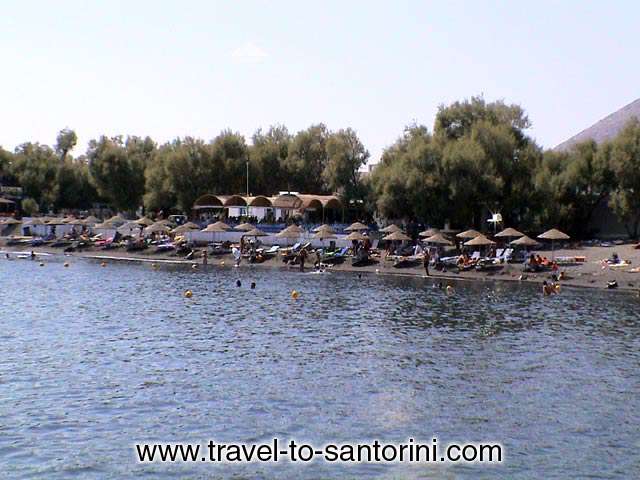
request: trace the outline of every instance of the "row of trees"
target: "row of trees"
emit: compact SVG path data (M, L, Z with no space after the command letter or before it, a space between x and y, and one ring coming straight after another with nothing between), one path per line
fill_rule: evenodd
M441 225L447 220L457 227L479 226L487 219L487 212L501 212L506 224L534 230L556 225L583 239L595 232L588 231L590 222L597 207L608 204L634 237L638 237L640 222L640 123L633 119L615 139L599 145L592 141L577 144L567 151L544 150L524 132L531 124L521 107L500 102L486 103L481 97L439 108L432 134L425 126L415 125L406 128L403 135L384 152L380 163L372 175L370 203L384 216L392 218L410 217L424 220L433 225Z
M0 183L22 185L25 195L44 209L87 208L99 200L120 211L131 211L143 205L149 210L177 210L189 212L196 198L205 193L226 194L246 191L246 169L249 164L251 193L271 195L280 190L339 194L346 200L363 199L367 213L397 220L411 220L439 226L449 221L453 227L481 226L488 212L501 212L506 224L526 229L537 229L556 224L576 236L589 236L588 224L597 208L607 203L635 238L640 229L640 123L634 119L614 140L598 145L589 140L563 152L542 149L526 132L531 124L522 107L499 102L488 103L478 97L439 108L433 131L422 125L409 125L394 144L385 149L380 162L369 177L358 173L370 156L353 129L331 131L321 123L292 135L283 125L255 132L249 145L242 135L226 130L209 142L187 136L159 146L149 137L103 137L91 141L86 153L75 158L71 154L77 139L73 130L61 130L54 148L36 143L25 143L12 152L0 149Z
M324 124L317 124L292 136L284 126L274 126L265 132L258 130L253 136L250 146L241 134L225 130L209 143L192 137L180 138L159 146L149 137L102 137L90 141L86 153L75 158L70 154L77 141L75 132L66 129L60 132L55 147L33 143L22 144L12 153L0 148L0 183L22 186L26 196L44 211L74 208L88 208L96 202L103 202L120 211L132 211L143 205L148 209L169 211L175 209L189 213L195 200L204 193L223 194L246 192L247 166L250 177L250 192L270 195L282 190L318 193L337 193L347 199L366 196L359 178L359 170L368 160L369 154L353 129L329 130Z

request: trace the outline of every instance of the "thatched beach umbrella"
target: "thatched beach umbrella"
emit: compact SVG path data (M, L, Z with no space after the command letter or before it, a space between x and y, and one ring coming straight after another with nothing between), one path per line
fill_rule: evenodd
M134 231L138 231L140 227L140 225L135 222L127 222L116 229L116 231L123 235L131 235Z
M301 234L305 231L302 228L295 224L291 224L282 231L280 233L284 232L284 231L300 234Z
M250 223L243 223L239 225L233 228L236 230L249 232L247 231L250 231L256 229L256 226Z
M330 228L328 229L322 229L318 231L314 234L312 238L317 239L319 239L323 245L324 247L324 241L328 239L335 239L336 237L335 233Z
M557 240L566 240L570 239L570 236L554 228L547 231L537 236L537 238L546 240L550 240L552 245L552 261L554 258L554 242Z
M298 238L300 235L300 233L291 230L285 229L283 229L283 230L276 234L275 236L279 238Z
M525 246L534 246L539 245L539 242L525 235L523 236L510 242L510 245Z
M120 224L124 224L126 221L127 220L123 217L119 215L116 215L105 221L105 223L110 223L116 225Z
M407 241L412 239L409 236L405 234L401 231L396 231L392 233L382 238L384 239L382 240L389 241Z
M226 231L231 230L231 227L227 224L221 221L218 221L214 223L207 226L207 228L211 227L213 228L214 227L223 231ZM220 231L218 230L207 230L210 231Z
M441 233L437 233L429 237L424 240L427 243L431 243L441 245L452 245L453 243L442 235Z
M495 244L496 243L485 236L481 234L479 234L479 235L464 243L465 246L486 246Z
M168 233L170 232L170 228L166 225L163 224L159 222L157 222L149 226L144 229L144 233L148 235L150 234L157 233Z
M496 237L501 238L499 237L513 238L520 237L524 236L524 234L513 228L509 227L501 231L494 235Z
M323 239L336 238L335 232L331 230L320 230L316 232L315 232L312 238L319 239Z
M32 226L43 225L45 224L43 220L42 222L42 219L38 217L35 217L30 220L24 223L24 226Z
M254 237L261 237L268 236L269 234L256 228L253 229L243 234L243 236Z
M431 237L437 234L439 234L441 233L439 229L435 228L431 228L419 233L420 238L421 237Z
M510 242L509 244L513 246L517 246L524 247L525 253L528 249L528 247L534 247L540 244L539 243L539 242L525 235L523 236Z
M57 217L51 217L48 221L44 222L49 225L63 225L65 224L64 219Z
M227 232L225 231L229 230L224 228L219 225L214 224L210 224L205 228L200 231L205 232L216 233Z
M96 217L92 215L84 219L87 225L94 225L98 223L99 223L99 219Z
M71 225L78 226L83 226L87 224L86 220L80 219L76 219L68 223Z
M327 234L335 234L335 232L331 226L327 224L323 224L313 230L313 232L320 233L318 232L323 232Z
M12 217L9 217L1 221L2 224L7 225L13 225L22 224L22 221L16 219Z
M133 222L140 226L149 226L153 224L155 222L149 218L145 216L144 216L134 221L136 222Z
M291 239L297 239L300 237L301 233L301 229L295 225L291 225L291 226L284 229L277 234L276 233L276 237L280 238ZM292 227L297 227L295 228L290 228Z
M555 241L556 240L566 240L570 239L570 236L554 228L547 231L539 235L538 236L537 238Z
M356 222L345 228L345 231L353 232L360 231L368 230L369 228L368 226L363 224L364 223Z
M352 241L365 241L368 237L364 235L358 231L352 231L352 233L351 233L345 237L345 240Z
M456 237L464 239L473 239L479 236L483 236L481 233L473 229L468 229L470 230L467 230L457 234Z
M387 233L391 233L400 232L402 231L401 228L394 224L392 224L380 230L380 232Z
M200 230L200 227L196 224L192 222L188 222L184 224L179 226L172 230L172 233L177 234L182 234L191 231Z

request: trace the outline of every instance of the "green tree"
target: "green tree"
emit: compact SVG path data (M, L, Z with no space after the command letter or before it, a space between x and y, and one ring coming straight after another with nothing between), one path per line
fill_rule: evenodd
M462 227L470 225L479 226L483 223L483 213L499 211L507 223L525 225L530 224L534 216L535 198L533 177L542 157L541 149L524 132L531 125L523 109L517 105L508 105L501 101L487 103L479 96L460 102L456 102L449 106L441 106L436 117L434 135L442 149L446 180L450 191L451 210L449 216L455 224Z
M346 200L361 198L364 192L361 187L359 170L367 161L370 155L358 137L355 131L349 128L340 130L330 135L326 144L327 156L327 162L323 172L323 180L329 190L337 192Z
M220 194L227 193L224 187L224 167L219 158L214 158L213 148L210 144L206 144L201 140L188 137L183 140L179 140L162 150L166 167L168 192L175 197L177 205L183 212L190 212L196 199L206 193Z
M90 178L99 195L111 203L116 209L124 211L133 211L141 204L144 188L144 172L147 150L144 141L142 147L136 137L130 137L125 144L120 137L108 138L103 136L98 140L90 140L87 154L89 165Z
M26 197L31 197L43 208L47 210L53 207L58 194L58 188L56 180L58 161L55 153L50 147L36 143L25 143L16 148L12 169L18 183L23 188L23 192Z
M285 169L292 138L285 126L273 126L265 133L260 130L256 131L252 139L252 145L250 149L250 188L251 192L267 195L274 195L287 185L286 173Z
M169 171L169 165L172 160L176 146L175 142L161 146L152 160L148 162L145 171L145 184L144 205L147 210L157 210L170 211L178 203L174 192Z
M76 146L77 142L77 137L76 132L68 128L65 128L59 132L57 137L55 149L56 153L60 156L61 162L65 160L69 152Z
M594 141L590 140L574 145L568 152L559 152L549 151L545 153L544 160L536 176L536 189L541 195L541 225L562 225L572 236L585 238L594 232L586 231L596 208L606 200L614 186L615 180L610 164L610 146L606 144L599 147Z
M80 208L84 209L89 208L97 199L97 193L89 178L89 169L85 158L73 159L67 157L58 168L56 176L57 189L58 193L55 204L57 208L62 208L73 209Z
M613 141L610 150L610 156L611 168L615 176L616 186L611 196L610 205L618 216L625 224L628 234L633 238L638 238L640 223L640 121L634 117Z
M444 137L449 140L455 140L469 134L476 123L483 121L496 125L506 125L519 135L524 135L523 131L531 126L530 122L523 109L518 105L508 105L501 101L488 103L479 95L468 100L459 101L447 106L441 105L436 117L434 131L436 136Z
M248 149L244 137L240 134L229 130L225 130L213 140L211 146L212 150L213 162L217 170L218 182L214 181L215 187L215 191L221 191L220 193L244 194L246 190L246 171L248 159Z
M322 176L328 162L328 156L326 147L330 132L324 124L317 124L297 133L291 144L285 166L288 190L309 193L322 193L327 191Z
M0 184L9 185L13 185L17 182L13 173L13 163L14 159L12 153L0 147Z
M21 208L23 215L27 216L31 216L34 214L39 212L39 207L37 203L33 198L28 197L21 200Z
M384 151L380 162L374 170L370 179L372 198L375 202L375 209L387 218L412 220L416 219L433 224L443 223L447 214L447 198L448 192L445 188L441 149L433 140L426 127L418 125L413 125L406 128L402 137Z

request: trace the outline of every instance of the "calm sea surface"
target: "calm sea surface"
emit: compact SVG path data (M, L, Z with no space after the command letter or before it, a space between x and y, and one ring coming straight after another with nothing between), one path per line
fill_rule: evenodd
M640 478L640 300L624 293L566 289L558 297L542 298L537 288L513 283L458 283L453 298L433 289L430 280L332 273L318 275L256 269L199 269L163 266L156 272L149 265L113 263L102 269L97 262L73 259L70 268L62 268L63 258L48 257L45 268L29 260L0 261L0 478L77 479L192 478L432 478L467 479ZM335 465L320 462L304 465L137 464L132 444L139 441L204 442L210 439L229 442L267 442L274 437L321 444L376 439L391 442L438 437L440 443L493 441L503 443L505 462L500 466ZM292 288L302 292L297 302L289 298ZM181 295L187 287L195 293L190 300Z

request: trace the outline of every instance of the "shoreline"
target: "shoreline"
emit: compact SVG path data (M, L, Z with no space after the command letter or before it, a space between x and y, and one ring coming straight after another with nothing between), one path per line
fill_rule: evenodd
M353 267L348 261L331 267L326 271L379 275L392 275L404 277L431 279L441 281L468 281L477 282L496 281L538 284L550 279L551 272L527 273L523 275L521 264L505 264L503 268L496 272L468 271L458 273L454 271L443 272L432 269L427 277L422 267L394 268L389 261L384 265L380 263L363 267ZM579 254L592 258L583 264L563 268L569 278L560 282L563 287L598 289L607 289L607 282L614 280L619 284L613 291L640 292L640 273L633 273L609 268L603 269L597 260L593 261L593 256L598 254L601 247L585 247ZM194 260L188 260L177 257L172 253L130 253L123 250L113 250L105 251L88 249L83 251L65 253L60 249L48 247L31 247L1 246L0 251L25 254L33 251L37 254L42 254L66 257L108 261L184 265L194 265L203 266L201 256ZM244 258L238 268L262 268L284 270L299 270L299 266L286 266L278 256L261 263L250 264ZM232 268L235 262L231 254L209 257L207 267ZM304 272L312 272L312 266L310 262ZM635 264L640 264L640 253L636 253L638 260ZM617 249L623 252L623 246Z

